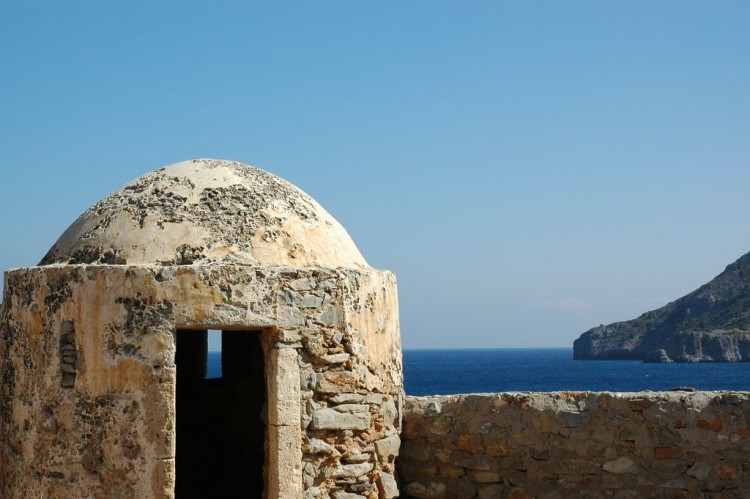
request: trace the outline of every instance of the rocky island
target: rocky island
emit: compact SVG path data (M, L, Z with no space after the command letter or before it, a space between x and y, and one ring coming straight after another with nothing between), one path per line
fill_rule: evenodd
M725 362L750 361L750 252L730 265L718 276L696 290L658 309L645 313L636 319L599 326L586 331L574 343L574 359L632 359L650 362Z

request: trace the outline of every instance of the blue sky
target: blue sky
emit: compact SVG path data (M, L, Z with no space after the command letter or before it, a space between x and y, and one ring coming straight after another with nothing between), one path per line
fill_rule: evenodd
M516 1L124 2L52 2L4 0L0 5L0 221L4 236L0 245L0 268L35 265L63 230L92 203L121 185L159 166L197 157L235 159L273 171L308 192L344 224L372 266L393 270L398 275L403 343L406 348L570 346L577 335L597 324L629 319L687 293L716 275L750 248L748 187L750 183L750 3L737 1Z

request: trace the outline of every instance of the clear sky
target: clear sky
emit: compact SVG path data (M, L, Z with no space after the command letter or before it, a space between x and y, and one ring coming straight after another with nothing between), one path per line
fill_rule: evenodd
M629 319L687 293L716 275L750 248L750 1L397 1L211 2L2 0L0 10L0 268L35 265L66 227L91 204L121 185L157 167L192 158L216 157L254 164L286 178L320 201L348 230L371 265L392 270L398 275L403 343L406 348L571 346L574 338L593 325Z

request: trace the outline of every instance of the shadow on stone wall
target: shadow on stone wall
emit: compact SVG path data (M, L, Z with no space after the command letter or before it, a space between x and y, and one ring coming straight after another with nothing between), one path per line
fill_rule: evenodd
M750 492L750 393L704 392L661 392L619 393L558 392L554 393L514 393L406 398L400 455L397 461L402 497L427 498L636 497L747 497Z

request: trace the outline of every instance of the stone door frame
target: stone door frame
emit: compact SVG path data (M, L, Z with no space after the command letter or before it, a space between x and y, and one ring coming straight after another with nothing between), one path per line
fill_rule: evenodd
M264 352L264 371L266 379L267 419L266 429L265 494L266 498L296 498L302 496L302 448L300 373L297 348L285 348L275 341L278 335L277 327L231 324L227 325L184 323L172 328L175 335L184 330L260 331L261 342ZM172 413L176 415L176 379L172 392Z

